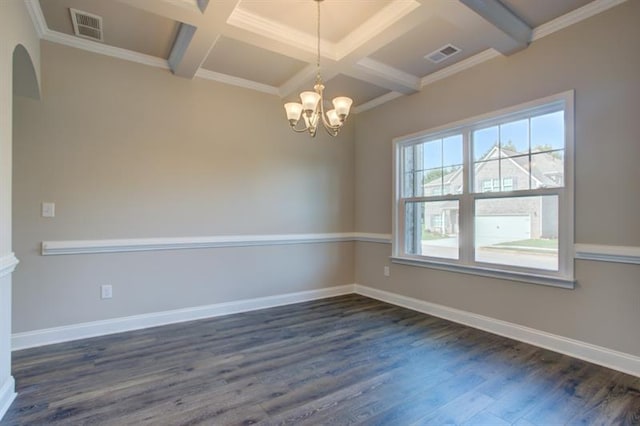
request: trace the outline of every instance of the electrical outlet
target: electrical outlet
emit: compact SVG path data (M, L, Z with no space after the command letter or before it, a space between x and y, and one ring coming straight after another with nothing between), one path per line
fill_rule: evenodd
M102 285L101 288L101 299L111 299L113 296L113 292L112 285Z
M51 202L42 202L41 207L41 216L44 217L51 218L55 217L55 203Z
M390 276L390 270L389 266L384 266L383 272L384 270L384 276Z

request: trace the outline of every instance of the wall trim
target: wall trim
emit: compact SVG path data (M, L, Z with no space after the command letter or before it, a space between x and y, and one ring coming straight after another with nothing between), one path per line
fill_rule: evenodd
M640 264L640 247L632 246L600 245L602 244L586 244L576 243L574 246L574 259L611 262L617 263ZM354 239L357 241L383 243L392 244L392 239L391 234L378 234L354 233L363 237ZM370 234L371 239L367 238Z
M264 93L279 96L279 89L276 87L261 83L213 71L201 68L199 68L196 72L195 76L199 78L210 80L226 84L253 90Z
M15 391L15 382L13 377L9 376L5 381L0 390L0 420L2 419L8 410L17 395Z
M53 344L164 325L251 311L354 293L398 306L434 316L561 353L625 373L640 377L640 357L516 324L402 295L357 284L344 285L300 292L220 303L216 304L90 322L12 334L12 351ZM10 384L5 383L0 391L0 419L2 412L2 403L10 404L15 395L12 379Z
M427 75L422 78L420 82L420 87L421 89L442 79L446 78L482 63L497 57L502 56L502 54L493 48L490 48L479 53L440 70Z
M353 293L354 284L344 285L313 290L213 304L209 305L158 312L69 325L12 334L12 351L87 338L188 321L210 318L314 300Z
M355 284L355 293L409 309L441 318L492 333L527 343L567 355L622 372L640 377L640 357L584 342L549 333L528 327L457 309L361 285Z
M575 244L575 258L579 259L601 261L620 263L640 264L640 247L603 245L593 244Z
M534 41L561 30L565 28L589 18L627 1L628 0L595 0L575 10L550 21L535 28L532 33L531 41Z
M19 261L16 257L14 253L10 253L6 255L1 257L0 258L0 278L10 274L14 271Z
M378 243L391 244L391 234L369 233L353 233L353 241Z
M145 251L191 249L279 245L361 241L386 243L390 241L390 235L386 234L358 233L350 233L292 234L241 235L190 237L153 238L133 239L84 240L68 241L42 241L41 246L41 252L42 256L53 255L88 254Z

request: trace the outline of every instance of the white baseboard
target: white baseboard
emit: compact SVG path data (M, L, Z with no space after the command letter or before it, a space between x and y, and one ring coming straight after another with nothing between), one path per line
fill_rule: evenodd
M77 324L12 334L12 351L52 344L122 332L169 324L214 317L256 310L353 293L354 286L351 284L314 290L221 303L211 305L145 314Z
M401 295L356 284L355 292L361 295L462 324L564 354L625 373L640 377L640 357L542 331L508 322L452 308Z
M4 417L10 406L17 395L15 391L15 386L14 377L10 376L3 384L0 388L0 420Z
M181 322L220 316L354 293L434 316L561 353L635 376L640 377L640 357L508 322L381 290L356 284L352 284L313 290L209 305L78 324L13 334L12 339L12 350L17 350L92 337ZM15 396L13 392L13 384L9 384L10 391L6 391L4 385L0 394L0 411L6 398L9 404ZM10 396L4 397L5 391Z

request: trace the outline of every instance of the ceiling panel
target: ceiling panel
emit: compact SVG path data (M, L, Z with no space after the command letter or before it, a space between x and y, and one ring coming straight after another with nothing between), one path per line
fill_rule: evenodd
M473 34L475 28L471 27L462 29L440 18L432 18L396 39L372 54L371 58L418 77L422 77L482 51L489 47L484 38ZM436 64L424 58L424 56L450 43L462 50L458 53Z
M391 0L325 0L320 3L321 11L321 34L322 38L332 42L339 41L390 3ZM316 36L316 2L309 0L241 0L239 7L244 10L260 16L274 22L308 34L312 36Z
M69 8L73 8L103 17L104 39L105 44L130 50L149 55L167 59L171 49L179 25L176 21L134 8L114 1L98 0L40 0L41 8L49 29L70 35L74 34Z
M324 98L330 103L333 98L340 96L347 96L353 99L353 106L360 105L385 94L389 92L389 90L377 86L345 75L340 74L325 83L325 89Z
M221 37L211 50L208 57L201 66L206 69L277 87L281 85L307 65L307 63L244 43L230 38Z
M502 0L502 3L506 6L519 17L532 27L536 27L585 5L591 2L591 0Z

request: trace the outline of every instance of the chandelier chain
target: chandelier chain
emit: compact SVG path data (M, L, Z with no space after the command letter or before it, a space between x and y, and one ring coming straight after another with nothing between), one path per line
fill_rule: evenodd
M319 76L320 68L320 1L316 0L317 8L317 68L318 74Z
M305 91L300 94L302 103L289 102L284 105L291 129L296 132L308 132L311 137L315 137L317 128L324 127L328 134L335 137L344 123L349 113L352 103L352 99L344 96L335 97L332 101L334 108L329 110L325 113L324 106L323 92L325 87L320 74L321 46L321 18L320 3L324 0L315 0L317 4L317 19L316 24L317 46L316 64L317 70L316 81L312 91ZM301 117L303 120L302 125L298 127Z

